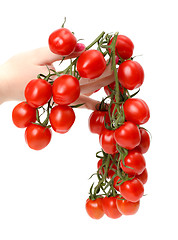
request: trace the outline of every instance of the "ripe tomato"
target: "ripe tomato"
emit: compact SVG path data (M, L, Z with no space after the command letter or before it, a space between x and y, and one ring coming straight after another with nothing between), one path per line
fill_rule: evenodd
M111 94L111 90L109 88L110 87L113 91L115 87L115 81L108 85L104 87L104 90L106 94L109 95ZM124 91L124 88L122 86L119 85L119 89L121 93L123 94ZM109 87L108 86L109 86Z
M122 147L127 149L130 150L134 148L138 145L139 145L141 140L141 136L140 132L138 128L134 123L130 122L125 122L124 124L119 127L119 128L115 130L114 134L114 138L117 143Z
M140 200L139 200L136 202L132 202L125 200L124 201L121 196L121 199L119 196L116 200L116 205L119 211L124 215L133 215L138 211L140 204Z
M139 179L135 178L134 178L131 180L126 181L120 185L119 189L122 196L127 200L132 202L136 202L140 200L139 199L143 196L144 192L144 188L143 184Z
M102 198L98 198L95 200L87 199L85 207L86 207L86 210L89 216L94 219L99 219L103 217L104 213L102 203Z
M117 54L123 59L127 59L131 57L133 53L134 47L134 45L132 41L126 36L122 35L118 35L116 42L115 49L116 56ZM113 37L110 41L109 46L113 40ZM111 52L110 48L109 51L110 52Z
M54 107L53 107L50 113L50 115L49 117L51 125L54 131L60 133L65 133L69 131L69 130L73 124L75 120L75 114L72 108L68 106L62 105L58 105Z
M150 144L150 139L149 135L145 129L141 128L140 129L141 137L141 141L140 143L135 149L143 154L147 152L149 148Z
M123 106L124 108L125 117L127 121L130 121L138 125L146 123L149 120L150 116L150 112L148 106L145 101L141 100L143 99L133 98L131 98L126 100Z
M25 133L25 139L27 143L30 148L36 150L40 150L46 147L49 143L51 139L51 130L42 126L34 124L29 124L31 125L27 126Z
M104 120L105 118L105 123L109 123L110 121L109 115L107 111L102 111L96 110L94 111L93 111L89 117L89 121L88 122L89 128L92 133L100 134L102 130L105 126L104 124Z
M115 197L107 197L107 196L102 199L102 204L104 212L109 218L116 219L122 216L122 215L118 209L116 205L116 202L117 196Z
M137 174L141 174L144 170L146 166L146 164L144 156L139 152L135 150L130 150L132 151L129 151L127 156L126 156L124 160L125 166L124 165L122 160L121 159L120 165L123 171L128 174L133 175Z
M109 178L113 178L111 177L115 174L115 170L117 170L117 168L115 164L112 164L112 161L110 160L108 172L107 177ZM100 159L97 164L97 168L99 169L100 167L99 173L102 175L104 175L105 171L103 166L101 169L101 167L103 163L103 159Z
M99 77L104 71L106 67L106 62L103 55L100 51L92 49L90 50L88 50L82 53L78 59L77 64L77 69L81 77L86 78L93 79Z
M116 190L119 191L119 186L121 185L117 185L122 182L121 178L118 176L117 175L114 179L113 185Z
M114 132L113 130L109 130L105 128L101 131L101 133L99 137L99 141L101 146L104 151L105 152L109 154L113 154L117 151L116 148L116 142L114 138Z
M27 101L28 104L32 107L37 108L47 103L51 97L52 95L52 88L50 84L51 83L49 83L43 79L33 79L35 80L31 80L27 85L25 89L25 97Z
M53 99L55 103L62 105L68 105L75 101L79 97L80 93L80 87L78 79L70 75L62 75L56 79L53 84L52 90L53 94Z
M20 128L24 128L28 126L31 122L35 122L36 120L36 109L31 107L28 103L24 102L20 102L22 103L17 104L13 110L12 113L12 117L13 123L14 123L16 127Z
M52 52L56 54L58 54L64 56L71 54L75 49L77 42L76 38L75 37L71 32L71 31L65 28L61 28L51 33L48 40L49 47Z
M136 176L144 185L147 181L148 179L148 173L146 167L143 172L139 175L136 175Z
M139 87L143 84L144 78L144 72L142 67L138 62L130 60L127 60L125 61L119 65L118 72L118 77L119 81L123 87L128 88L126 89L132 90Z

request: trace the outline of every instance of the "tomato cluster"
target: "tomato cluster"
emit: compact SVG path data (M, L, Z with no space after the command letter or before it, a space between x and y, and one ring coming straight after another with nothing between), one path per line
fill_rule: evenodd
M128 37L121 35L114 35L110 40L106 47L112 63L112 67L115 72L115 81L109 85L104 87L104 90L107 95L91 114L89 117L89 128L92 133L99 135L99 142L102 149L96 155L99 159L97 165L97 170L96 174L98 179L98 183L94 188L94 183L90 189L90 195L86 202L86 210L90 217L96 219L100 219L105 214L111 218L118 218L124 215L133 215L138 211L140 203L140 199L144 194L144 185L147 181L148 176L144 154L148 151L150 144L150 137L147 130L141 126L149 120L150 116L150 112L148 106L144 100L134 97L139 91L131 95L129 90L137 89L143 84L144 78L144 72L142 67L138 62L134 61L132 56L134 48L132 41ZM116 57L118 58L116 62Z

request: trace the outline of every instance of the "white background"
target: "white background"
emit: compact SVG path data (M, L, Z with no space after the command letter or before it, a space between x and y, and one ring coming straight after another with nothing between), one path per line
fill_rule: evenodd
M0 240L26 240L31 239L35 240L60 239L131 239L135 240L160 239L164 238L177 239L177 222L176 218L178 213L177 198L177 174L178 170L177 143L178 139L177 118L178 45L177 26L178 19L176 1L150 1L91 1L41 1L34 0L28 1L13 1L7 0L1 3L0 26L0 63L2 63L14 54L46 45L49 34L54 30L60 27L66 15L67 21L66 26L76 33L77 38L83 38L86 45L92 41L101 31L112 32L118 31L131 38L135 46L134 55L144 54L136 60L141 63L145 71L145 81L139 94L149 105L151 113L150 121L144 126L149 129L153 136L149 152L145 155L149 176L149 180L145 187L146 196L141 199L141 205L139 211L136 215L115 220L104 217L98 221L90 219L85 210L85 203L92 180L88 180L91 174L96 171L97 160L95 154L100 148L97 135L92 135L88 129L88 117L92 111L76 109L76 120L71 130L66 135L53 134L52 140L48 147L41 151L30 150L24 142L24 129L17 129L11 122L11 111L18 102L6 102L0 106ZM105 92L101 91L93 95L96 99L101 99Z

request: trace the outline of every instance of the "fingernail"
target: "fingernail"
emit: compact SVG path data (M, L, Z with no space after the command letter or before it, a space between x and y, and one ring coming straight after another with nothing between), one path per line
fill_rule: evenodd
M82 43L77 43L75 48L75 52L80 52L84 50L85 49L85 45Z

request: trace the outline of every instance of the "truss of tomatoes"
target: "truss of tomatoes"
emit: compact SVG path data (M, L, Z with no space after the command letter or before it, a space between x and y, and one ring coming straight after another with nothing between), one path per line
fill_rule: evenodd
M134 44L127 36L116 34L106 34L102 32L86 49L80 56L73 60L67 68L59 72L48 68L49 75L39 74L36 79L32 79L27 85L25 89L24 94L26 101L21 102L13 109L12 116L13 123L20 128L25 128L25 138L26 142L31 149L40 150L46 147L51 140L52 130L61 134L67 133L72 126L75 120L75 115L74 108L81 105L71 105L80 97L80 78L94 79L100 76L105 70L107 65L111 63L112 69L114 71L115 81L104 88L106 96L91 114L89 118L89 128L91 132L99 136L99 142L102 150L96 153L96 157L99 158L97 165L97 171L92 176L96 175L98 180L97 184L93 183L89 192L89 197L86 202L86 210L89 216L94 219L100 219L104 214L110 218L116 219L124 215L130 215L134 214L138 211L140 204L140 199L144 194L144 185L147 181L148 176L145 159L143 155L148 151L150 144L150 137L147 130L141 126L149 120L150 116L150 111L145 101L135 97L139 90L131 95L129 91L139 88L143 84L144 78L144 72L142 66L132 57L134 48ZM50 50L54 53L63 56L63 59L75 51L80 45L72 32L62 26L61 28L50 34L48 41ZM97 43L97 49L89 49L95 45Z

